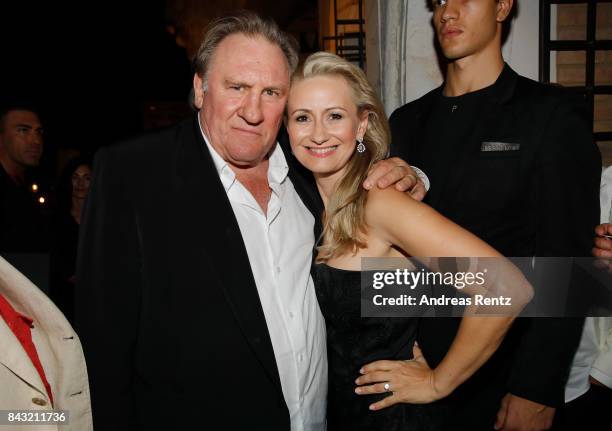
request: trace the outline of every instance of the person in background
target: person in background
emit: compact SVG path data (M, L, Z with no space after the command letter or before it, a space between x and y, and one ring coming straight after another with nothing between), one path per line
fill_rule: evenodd
M36 186L32 182L30 175L33 169L39 165L43 152L43 128L38 114L35 109L28 105L14 104L0 109L0 251L9 252L44 252L48 250L48 241L47 220L33 190Z
M51 224L51 284L50 297L63 312L69 321L73 322L74 293L76 260L79 230L82 209L89 190L92 171L92 162L88 159L79 157L69 161L61 174L58 182L56 199L57 205L56 211Z
M558 419L558 430L569 431L582 428L587 417L592 431L610 431L612 424L612 371L612 316L586 317L581 341L575 356L566 389L566 403L560 410ZM612 221L612 167L608 167L602 171L600 195L601 223L607 223Z
M63 425L45 426L44 430L81 431L93 430L87 369L79 338L67 320L47 296L3 258L0 256L0 410L24 410L49 414L54 411L65 411L68 415ZM2 429L17 430L32 430L41 427L16 422Z
M511 0L432 0L433 24L439 46L448 63L443 85L417 100L397 109L391 116L392 154L416 164L427 173L432 186L424 201L442 214L479 237L507 257L558 256L586 256L590 253L593 229L599 220L599 188L601 157L593 140L586 108L582 101L574 100L561 89L535 82L520 76L504 62L501 45L504 28L515 2ZM565 384L582 329L582 319L558 318L523 318L516 321L495 356L448 398L455 410L451 416L453 430L488 430L492 428L522 431L551 428L556 407L563 405ZM442 359L455 335L459 321L439 318L422 320L418 340L425 356L433 367ZM546 288L553 284L542 279L538 285ZM534 272L547 276L536 266Z
M559 409L558 417L555 418L555 430L566 431L571 431L584 428L585 422L589 422L589 431L610 431L612 424L612 364L612 317L607 316L586 317L580 344L575 356L566 388L566 404Z
M608 166L602 173L600 198L601 216L601 224L595 228L595 237L593 241L594 245L591 253L596 257L608 259L612 259L612 172L612 166Z

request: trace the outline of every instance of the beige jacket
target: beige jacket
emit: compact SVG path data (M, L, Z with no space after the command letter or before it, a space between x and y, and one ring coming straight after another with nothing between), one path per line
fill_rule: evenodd
M0 292L17 311L33 319L32 337L54 397L54 406L52 406L40 377L27 354L4 320L0 316L0 410L19 410L42 411L65 410L69 412L69 424L60 426L54 425L14 426L0 425L0 430L15 431L29 430L44 431L72 430L85 431L93 429L87 371L81 344L74 330L61 312L46 295L4 259L0 256Z

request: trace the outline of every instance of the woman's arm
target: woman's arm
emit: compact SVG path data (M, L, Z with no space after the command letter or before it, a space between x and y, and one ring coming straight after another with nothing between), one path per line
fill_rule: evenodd
M446 218L429 206L393 189L374 189L369 192L365 210L366 220L369 229L367 233L398 247L413 256L434 257L470 257L474 256L485 257L501 257L500 253L483 241L463 228Z
M513 299L513 307L472 306L468 308L466 314L511 315L517 315L533 296L532 288L518 268L493 248L476 236L443 216L427 205L412 199L404 193L400 193L392 189L377 189L369 192L365 210L365 216L368 227L368 241L373 240L397 247L421 262L431 270L448 272L448 259L455 259L453 267L457 268L456 272L473 273L484 272L482 281L474 280L463 283L458 287L464 293L471 296L479 294L491 297L503 295Z
M469 232L444 217L428 206L393 190L374 190L369 193L366 209L366 219L369 237L374 236L401 249L412 256L439 257L460 257L497 258L494 264L497 275L486 282L485 290L489 293L502 291L511 296L515 304L514 312L496 316L483 317L475 316L480 310L474 305L467 307L455 338L446 356L434 371L429 368L423 358L410 361L379 361L366 365L357 381L357 385L370 385L358 388L357 393L364 394L386 392L384 383L389 382L392 395L373 405L373 409L380 409L399 402L426 403L445 397L468 378L486 362L499 346L516 315L531 298L533 290L520 271L490 246ZM477 289L463 289L468 294L477 294ZM429 265L437 263L435 259L425 259ZM485 309L488 315L494 310Z

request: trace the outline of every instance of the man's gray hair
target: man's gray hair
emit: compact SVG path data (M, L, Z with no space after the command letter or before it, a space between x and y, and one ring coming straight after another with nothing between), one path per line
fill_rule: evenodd
M296 48L297 43L293 37L282 31L272 19L262 17L252 11L242 11L235 14L219 18L210 23L206 30L204 38L193 60L194 71L202 78L205 89L207 85L207 75L214 52L220 43L227 37L233 34L243 34L250 37L262 37L279 47L282 51L287 61L290 74L296 69L299 60Z

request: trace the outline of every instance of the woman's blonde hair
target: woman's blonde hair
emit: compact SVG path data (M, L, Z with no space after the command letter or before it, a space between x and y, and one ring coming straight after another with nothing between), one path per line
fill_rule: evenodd
M368 124L363 140L365 151L361 153L355 151L348 162L344 176L340 179L335 191L329 198L323 223L322 244L318 248L317 262L323 262L335 256L356 252L366 246L363 238L366 228L364 210L368 192L361 186L373 164L387 157L389 149L390 132L388 122L381 102L361 69L336 55L325 52L319 52L309 56L302 65L293 74L292 83L320 75L343 77L351 89L359 117L368 112Z

